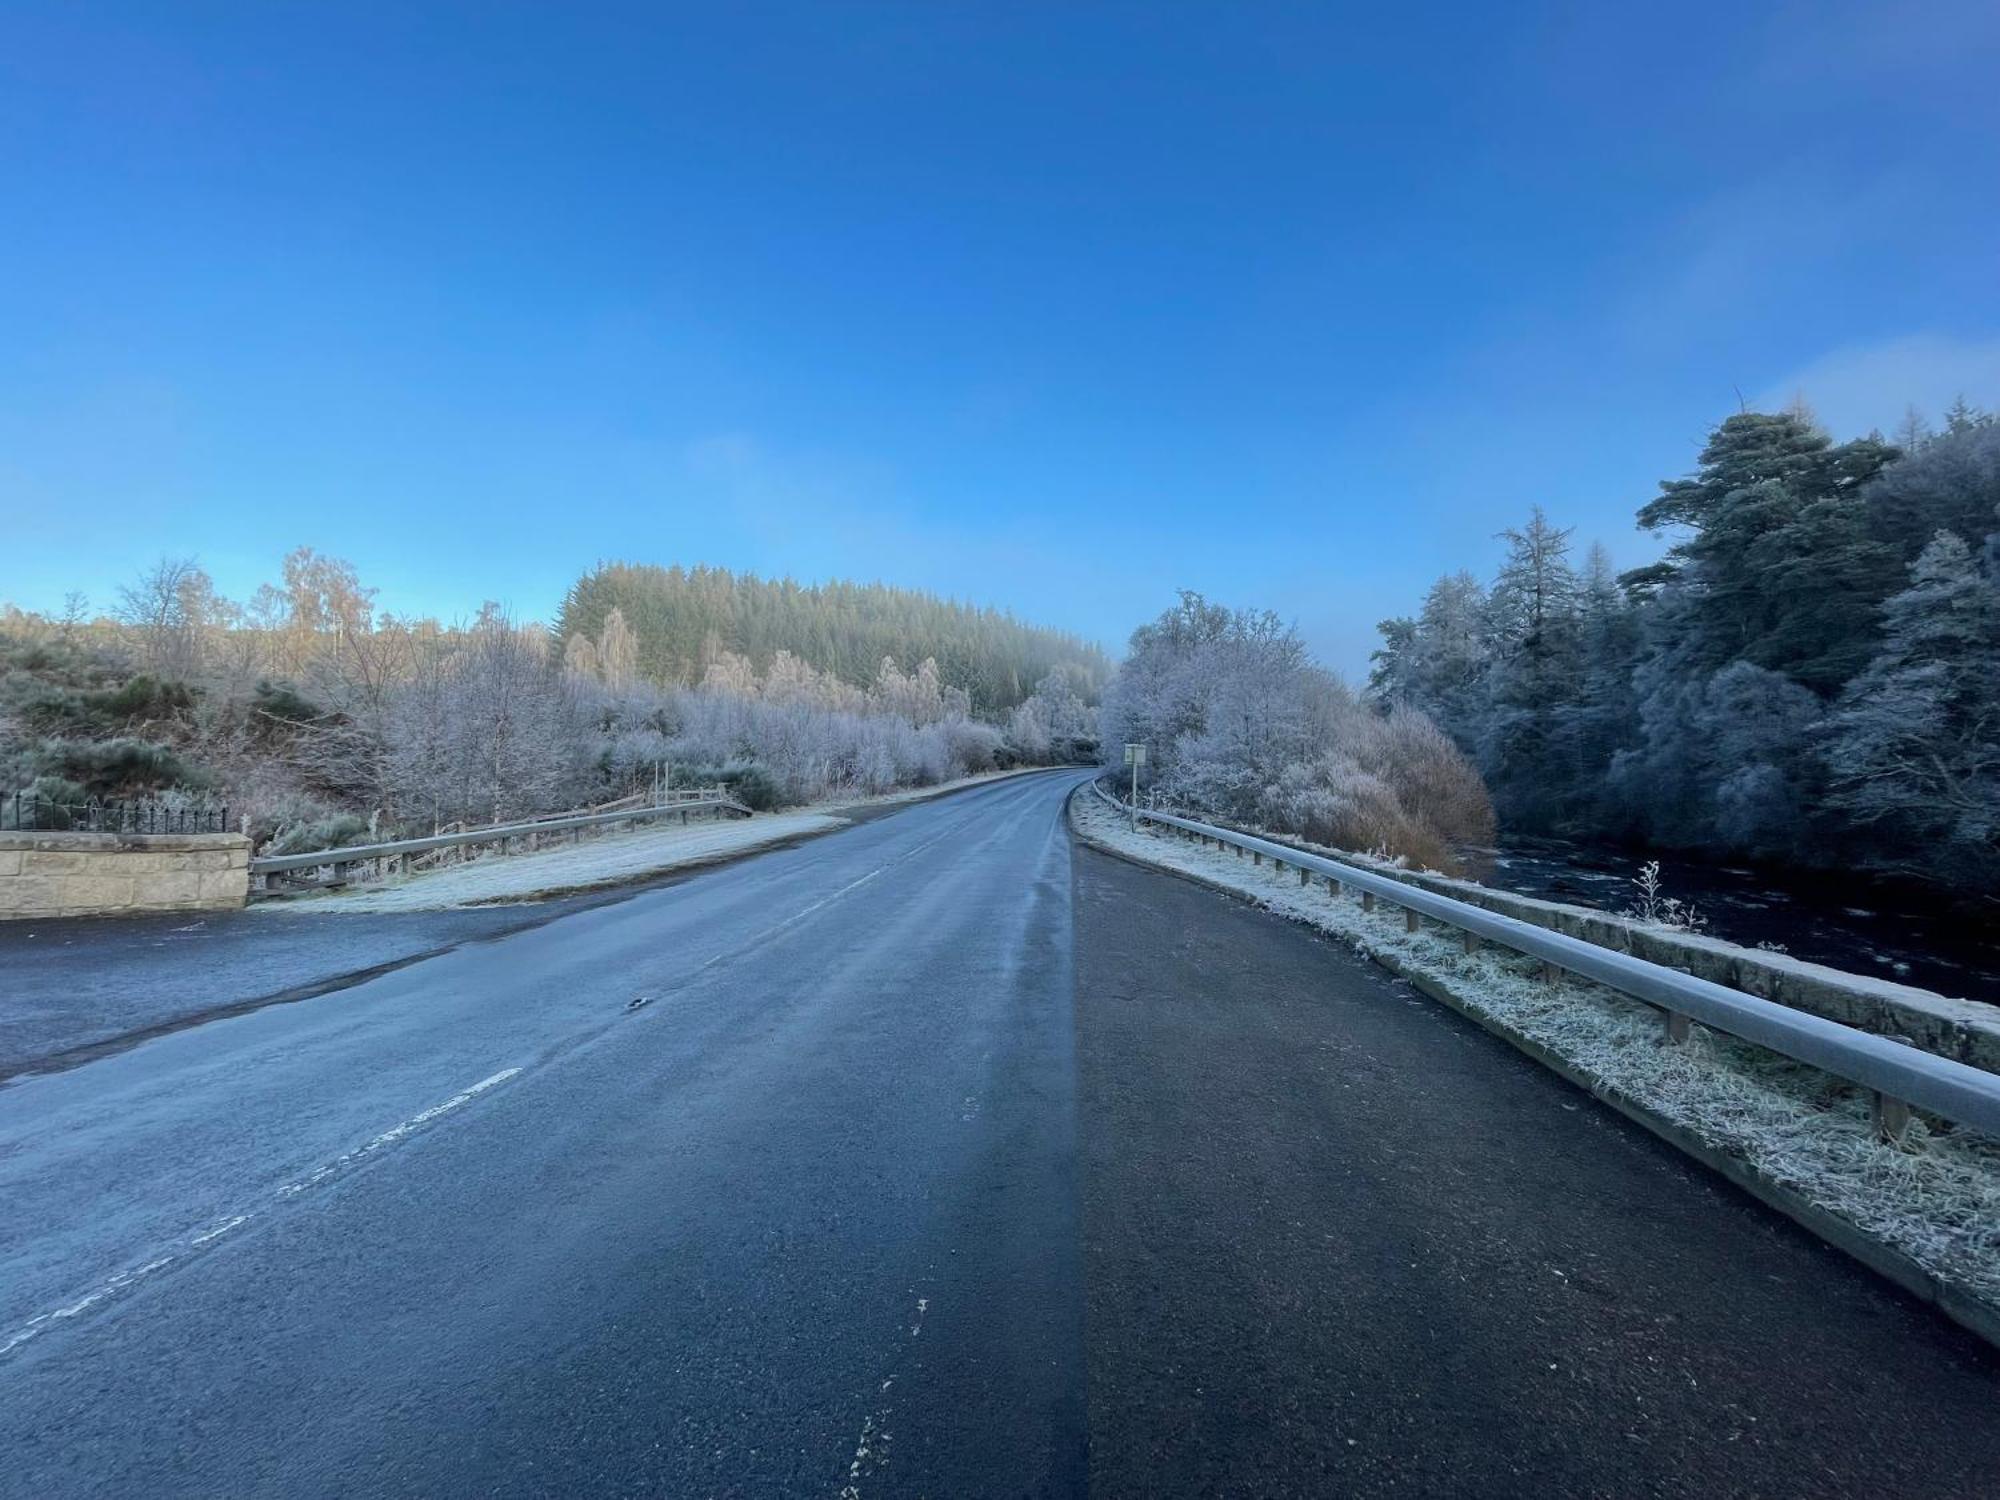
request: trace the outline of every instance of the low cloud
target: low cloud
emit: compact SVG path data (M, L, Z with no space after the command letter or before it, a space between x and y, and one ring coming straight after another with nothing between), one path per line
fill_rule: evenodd
M1850 438L1877 429L1890 434L1911 406L1932 421L1961 396L1977 407L2000 407L2000 338L1965 339L1935 334L1916 334L1882 343L1838 348L1771 384L1750 402L1758 410L1777 410L1801 398L1836 438Z

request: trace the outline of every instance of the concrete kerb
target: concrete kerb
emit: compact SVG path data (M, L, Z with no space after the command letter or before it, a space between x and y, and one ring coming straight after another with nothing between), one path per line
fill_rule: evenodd
M1876 1239L1853 1224L1826 1211L1744 1161L1715 1149L1691 1132L1479 1008L1470 998L1433 976L1410 969L1397 956L1355 937L1350 941L1357 952L1542 1065L1666 1143L1672 1145L1768 1207L1784 1215L1821 1240L1937 1310L1952 1321L2000 1350L2000 1310L1943 1282L1903 1252ZM1145 860L1086 833L1070 818L1071 834L1091 849L1150 872L1184 880L1241 901L1256 903L1256 896L1221 880ZM1330 936L1303 917L1265 908L1310 930Z

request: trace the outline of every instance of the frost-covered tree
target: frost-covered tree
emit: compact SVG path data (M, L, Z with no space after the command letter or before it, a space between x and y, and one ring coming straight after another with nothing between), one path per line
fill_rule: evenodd
M1923 684L1989 670L1971 637L1941 638L1926 673L1894 668L1920 590L1908 572L1941 529L1963 540L1962 566L1987 579L2000 572L2000 422L1961 401L1935 430L1916 417L1903 423L1903 454L1874 438L1836 445L1802 412L1737 414L1716 426L1691 476L1666 482L1639 521L1673 539L1661 561L1614 579L1602 552L1594 552L1573 594L1550 562L1562 535L1543 521L1511 536L1506 571L1484 612L1483 661L1459 679L1470 691L1440 692L1436 660L1467 660L1440 647L1463 633L1439 628L1440 607L1455 596L1440 583L1419 615L1385 622L1370 695L1427 709L1459 743L1476 747L1503 815L1513 826L1648 840L1664 846L1897 870L1985 868L1955 834L1948 859L1933 857L1946 824L1914 815L1913 767L1890 757L1862 776L1864 743L1881 755L1897 715L1872 707ZM1954 754L1977 766L1992 725L1971 714ZM1542 621L1574 619L1574 634L1534 635L1538 604ZM1821 729L1837 703L1837 727Z
M1834 781L1830 800L1863 827L1885 828L1908 853L1901 867L1916 875L1984 882L1989 890L2000 877L2000 576L1991 562L1975 559L1966 544L1951 532L1939 532L1912 566L1909 587L1886 602L1884 646L1869 667L1850 685L1829 725L1828 756Z
M1026 760L1059 763L1093 758L1098 750L1096 712L1085 700L1072 670L1058 666L1037 684L1034 692L1010 715L1007 739L1017 755Z
M945 687L936 660L927 657L913 673L903 673L893 658L883 657L870 696L871 707L877 712L900 717L917 726L938 722L949 716L964 716L970 712L964 693Z
M1802 845L1804 820L1821 778L1811 739L1824 711L1820 698L1788 677L1739 660L1717 671L1705 686L1688 752L1696 757L1701 782L1711 789L1708 813L1716 841L1726 849L1773 856Z
M1076 637L1026 624L1001 610L982 609L911 590L840 582L805 586L788 579L767 580L722 569L610 564L595 569L572 585L557 620L557 636L564 640L580 631L598 640L609 611L618 608L635 637L637 675L662 686L699 683L708 665L724 650L744 656L761 674L781 649L856 688L870 689L885 655L902 664L934 659L944 680L967 693L972 709L988 718L1004 717L1058 664L1083 675L1087 697L1094 697L1111 669L1101 649Z
M1385 648L1377 653L1369 689L1383 701L1406 704L1436 719L1469 751L1477 744L1477 727L1485 713L1486 679L1491 660L1490 620L1485 589L1470 573L1461 571L1437 580L1427 594L1418 618L1384 621Z
M1891 549L1903 566L1888 584L1889 592L1899 592L1907 583L1907 568L1938 531L1950 531L1973 546L1994 528L1996 509L2000 509L2000 422L1961 404L1944 428L1908 457L1887 467L1869 486L1865 495L1870 532Z
M627 624L622 610L613 607L607 614L596 644L596 656L599 672L606 686L616 692L629 688L637 677L637 638Z
M221 614L212 581L193 558L163 558L133 584L120 588L115 618L131 630L138 642L149 672L174 681L191 681L201 672L207 635Z
M1738 658L1787 674L1822 694L1836 690L1867 658L1877 604L1895 584L1896 557L1870 530L1863 491L1897 452L1874 437L1837 445L1802 412L1775 414L1741 413L1727 418L1712 434L1693 477L1663 482L1660 495L1639 510L1641 527L1682 531L1663 564L1687 589L1688 661L1704 674Z
M1636 736L1638 712L1632 677L1641 644L1640 612L1619 584L1608 551L1594 543L1588 557L1578 604L1582 673L1575 708L1573 735L1579 784L1570 800L1581 821L1600 821L1604 815L1601 789L1615 755Z
M564 647L564 669L573 676L581 680L594 682L600 680L600 667L596 645L589 636L581 632L574 632L568 638Z
M1379 849L1444 869L1455 864L1454 846L1491 836L1491 809L1468 760L1423 715L1408 707L1378 715L1312 662L1295 632L1268 611L1233 611L1185 591L1177 606L1134 632L1126 659L1106 691L1100 715L1105 758L1114 763L1123 742L1146 742L1153 788L1173 802L1213 816L1348 848Z
M1510 547L1487 605L1487 705L1478 740L1478 759L1488 786L1502 810L1524 826L1548 827L1565 808L1565 793L1577 785L1580 772L1577 699L1582 677L1581 583L1568 557L1571 530L1554 527L1537 505L1525 526L1502 533Z

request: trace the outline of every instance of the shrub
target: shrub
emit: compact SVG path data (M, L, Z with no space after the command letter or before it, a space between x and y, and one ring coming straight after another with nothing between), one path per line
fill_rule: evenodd
M89 794L108 798L173 787L207 790L215 784L212 775L190 763L169 745L130 736L101 740L50 739L34 749L33 758L44 773L58 775L83 786Z
M250 705L256 715L287 724L307 723L322 718L324 711L321 706L303 696L293 684L261 679L253 690Z
M261 853L272 855L298 853L334 848L371 841L371 829L368 821L350 813L339 813L330 816L288 824L276 830L260 848Z
M1135 740L1150 745L1149 772L1155 786L1174 803L1205 814L1359 852L1381 852L1449 872L1457 866L1453 845L1490 841L1495 825L1486 791L1471 763L1426 717L1410 709L1377 714L1334 678L1312 665L1297 634L1268 613L1225 610L1189 593L1180 606L1134 633L1130 655L1104 696L1103 745Z
M742 762L723 768L711 778L704 777L697 780L718 780L736 800L756 811L768 811L782 805L778 785L764 768L753 762Z

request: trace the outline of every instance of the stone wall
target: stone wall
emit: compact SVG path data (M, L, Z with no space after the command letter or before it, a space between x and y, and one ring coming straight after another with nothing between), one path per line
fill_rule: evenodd
M235 908L246 904L249 880L250 840L242 834L157 835L65 832L0 833L0 920Z

